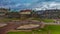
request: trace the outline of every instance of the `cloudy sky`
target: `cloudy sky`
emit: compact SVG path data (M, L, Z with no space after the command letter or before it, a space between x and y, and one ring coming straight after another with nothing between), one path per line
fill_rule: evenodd
M0 9L1 7L4 8L9 8L17 10L20 9L32 9L30 8L38 10L45 9L56 9L54 8L60 9L60 0L0 0Z

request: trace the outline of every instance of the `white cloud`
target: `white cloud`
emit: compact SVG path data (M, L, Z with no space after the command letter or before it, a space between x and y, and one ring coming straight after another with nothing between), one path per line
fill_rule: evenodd
M57 8L60 9L60 2L58 3L57 1L60 1L60 0L55 0L55 1L52 1L52 2L49 0L49 2L46 2L45 0L26 0L24 2L21 0L21 2L20 2L20 0L6 0L6 1L1 2L1 4L3 3L4 4L4 3L7 4L8 3L8 5L0 6L1 7L9 8L10 7L10 8L19 8L20 6L25 7L25 8L28 7L28 8L33 8L34 9L36 8L36 10L42 10L42 9L45 10L45 9L54 9ZM43 1L42 3L41 1ZM31 1L29 2L29 1ZM22 3L21 2L22 2ZM25 3L24 3L25 2ZM12 3L12 4L11 3ZM11 5L10 4L11 4Z
M25 4L21 4L27 7L28 7L32 4L30 3L23 3Z
M60 3L54 2L43 2L42 4L38 4L34 7L37 8L36 10L40 10L51 9L57 9L55 8L60 9ZM38 7L39 7L40 8L38 8Z
M15 3L15 7L17 7L21 5L20 3L16 4Z

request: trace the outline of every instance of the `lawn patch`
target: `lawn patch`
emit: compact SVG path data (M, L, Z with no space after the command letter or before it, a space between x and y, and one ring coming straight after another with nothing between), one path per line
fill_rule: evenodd
M55 21L52 19L42 19L43 22L49 23L53 23Z

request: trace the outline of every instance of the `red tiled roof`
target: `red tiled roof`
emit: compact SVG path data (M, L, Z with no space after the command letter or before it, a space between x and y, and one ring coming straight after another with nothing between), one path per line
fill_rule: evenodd
M33 10L22 10L19 12L31 12Z

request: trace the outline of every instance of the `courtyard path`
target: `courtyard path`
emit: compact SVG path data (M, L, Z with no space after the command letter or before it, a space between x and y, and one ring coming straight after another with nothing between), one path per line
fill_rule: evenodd
M1 28L0 29L0 34L7 34L8 31L13 30L22 25L29 24L40 24L40 22L36 22L29 20L23 20L25 21L21 21L15 22L17 21L13 22L10 22L5 26Z

